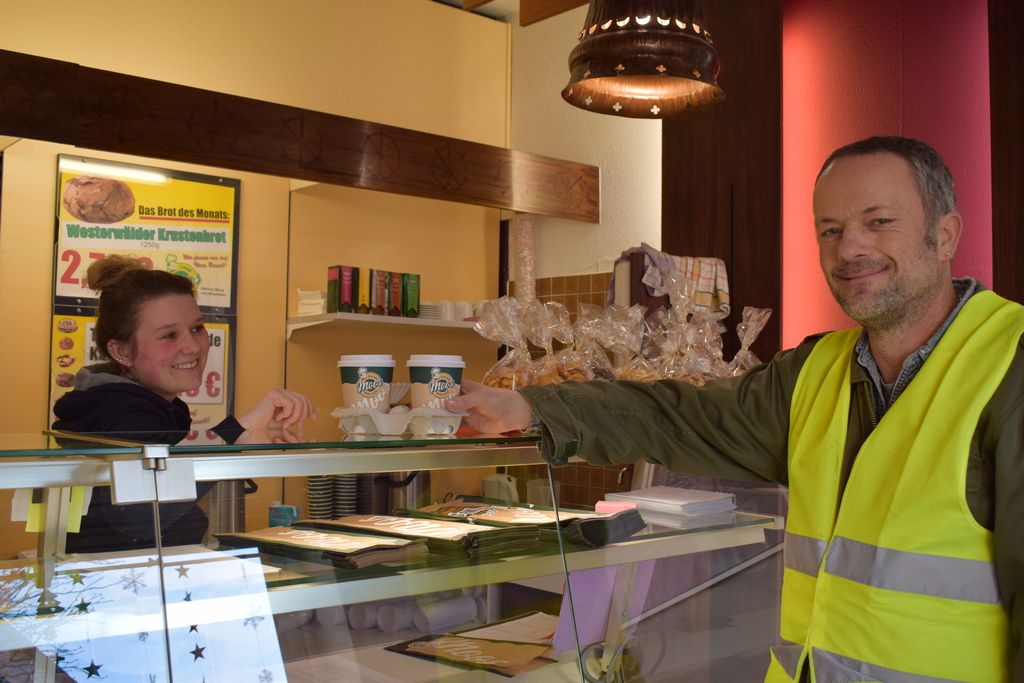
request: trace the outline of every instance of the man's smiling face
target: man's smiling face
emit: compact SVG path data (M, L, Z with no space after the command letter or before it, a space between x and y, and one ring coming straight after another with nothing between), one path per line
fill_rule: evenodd
M820 264L831 291L845 312L869 331L882 331L894 329L914 319L916 303L936 290L944 276L934 233L927 224L924 205L911 164L895 154L878 153L864 156L848 156L837 159L819 178L814 191L814 212Z

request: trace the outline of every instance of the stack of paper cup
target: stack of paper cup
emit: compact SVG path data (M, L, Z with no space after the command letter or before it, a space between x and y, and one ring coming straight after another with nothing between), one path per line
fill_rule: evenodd
M459 355L449 355L413 354L407 362L410 374L411 390L411 408L428 408L444 410L446 401L458 395L461 383L462 372L466 364Z
M341 377L344 406L348 408L364 408L383 413L390 412L390 390L395 364L391 355L343 355L338 363Z

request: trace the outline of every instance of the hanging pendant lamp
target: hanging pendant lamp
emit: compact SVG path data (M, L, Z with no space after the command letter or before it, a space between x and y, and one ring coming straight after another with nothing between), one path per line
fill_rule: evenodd
M720 68L720 61L705 25L701 0L590 0L588 15L578 43L569 56L570 81L562 92L563 99L577 107L599 113L637 118L671 118L699 112L723 100L725 96L716 81Z

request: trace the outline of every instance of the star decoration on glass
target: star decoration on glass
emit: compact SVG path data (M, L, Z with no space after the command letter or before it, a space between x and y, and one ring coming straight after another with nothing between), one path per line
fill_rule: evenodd
M198 625L190 625L190 628L189 633L196 632L198 633Z
M203 647L199 647L197 644L194 650L189 653L194 654L194 661L196 661L200 658L205 658L203 651L207 648Z
M251 616L247 616L243 626L251 626L254 631L259 628L259 623L263 621L265 617L258 614L254 614Z
M183 601L190 602L192 598L191 597L191 592L186 592Z
M137 572L134 568L129 571L129 573L120 577L122 582L122 590L129 590L137 596L141 589L146 587L147 585L143 580L144 574L140 572Z
M185 566L180 566L176 568L178 573L179 578L185 577L183 578L188 578L188 572L190 568Z
M90 607L91 603L87 602L86 603L83 598L76 606L77 612L88 612Z
M99 677L99 670L103 665L97 665L92 659L89 667L85 667L84 671L88 674L87 678Z
M84 582L81 571L76 570L67 573L73 579L73 585L81 584L85 583Z
M266 669L263 669L259 676L259 683L271 683L274 681L272 672Z

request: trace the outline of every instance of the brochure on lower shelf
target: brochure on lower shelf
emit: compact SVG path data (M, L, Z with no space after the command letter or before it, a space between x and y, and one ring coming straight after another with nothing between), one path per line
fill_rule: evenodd
M464 523L381 515L354 515L332 520L299 520L296 527L367 533L417 540L425 539L430 552L473 559L501 554L531 551L539 546L539 529L533 525L506 527L468 526Z
M336 567L344 569L358 569L385 562L403 562L428 553L425 539L405 539L331 530L317 530L286 527L272 527L249 532L215 534L221 544L234 547L258 547L258 551L316 561L321 558L328 560Z
M554 636L559 621L558 617L537 611L494 622L481 626L476 626L463 630L454 632L456 635L522 643L549 644Z
M645 523L638 510L632 509L610 514L573 510L553 510L531 507L523 507L510 503L497 504L461 497L445 503L426 506L415 510L398 510L399 514L434 519L451 519L476 524L501 527L535 525L544 530L554 530L560 525L568 542L593 548L625 540L645 527Z
M485 669L510 678L555 662L546 656L552 652L551 645L502 641L451 634L439 634L419 637L389 646L387 650L398 653L441 662L471 669Z

